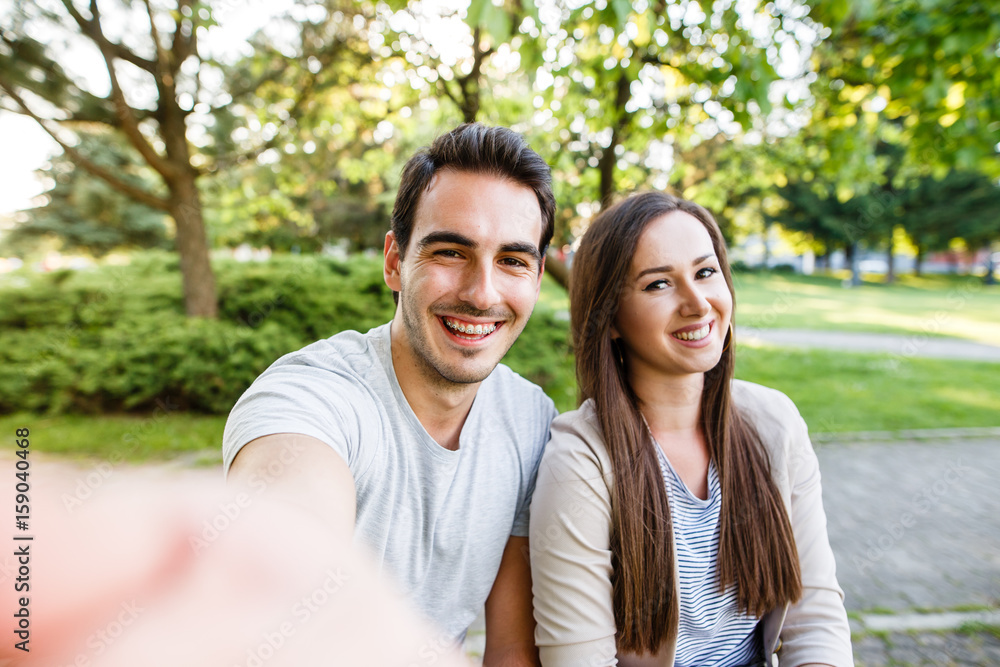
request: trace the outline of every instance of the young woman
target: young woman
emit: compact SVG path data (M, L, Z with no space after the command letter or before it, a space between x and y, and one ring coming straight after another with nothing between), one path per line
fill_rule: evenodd
M723 238L711 214L698 205L660 192L635 195L601 213L585 235L574 260L571 306L581 408L558 417L541 464L531 508L530 544L537 642L544 667L621 665L704 666L770 665L776 652L781 665L853 665L849 628L826 530L818 465L804 423L791 401L780 392L734 379L733 287Z

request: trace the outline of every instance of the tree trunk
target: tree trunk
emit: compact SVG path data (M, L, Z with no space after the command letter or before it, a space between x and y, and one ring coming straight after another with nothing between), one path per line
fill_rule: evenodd
M600 178L600 194L602 210L610 206L616 191L616 185L614 177L617 158L615 154L616 149L621 139L621 131L626 125L629 115L624 109L630 97L630 81L626 72L621 73L617 82L616 97L616 109L619 113L615 120L615 124L612 129L612 135L609 145L603 152L599 162Z
M859 257L860 253L860 250L857 243L853 241L847 248L846 253L846 257L849 263L851 270L850 284L853 286L858 286L862 284L861 276L859 267L860 261Z
M178 104L173 78L170 82L158 81L160 104L157 113L166 150L167 158L173 167L170 173L163 175L170 193L169 207L176 226L176 243L180 264L186 313L190 317L217 318L218 306L215 280L210 261L208 242L196 180L199 174L191 165L190 147L186 135L186 113Z
M189 173L170 183L170 212L176 223L176 245L180 260L185 308L187 315L192 317L217 318L218 308L215 279L210 262L209 250L200 201L194 174Z
M763 243L763 264L762 268L766 270L769 268L770 258L770 246L769 241L770 223L765 222L763 226L763 233L762 237Z
M890 231L888 242L888 247L886 259L887 263L887 271L885 280L886 284L892 284L895 280L894 253L894 240L892 231Z
M561 286L568 291L570 286L571 275L571 271L567 264L556 256L554 252L550 250L546 255L545 266L545 271Z
M924 246L917 244L917 250L915 259L914 270L914 275L918 277L922 275L922 267L925 251Z

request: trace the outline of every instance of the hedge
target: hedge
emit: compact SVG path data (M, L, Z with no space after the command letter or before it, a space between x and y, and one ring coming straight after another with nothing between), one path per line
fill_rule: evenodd
M0 292L0 411L59 413L142 412L161 404L198 412L225 414L250 383L275 359L308 343L347 329L365 331L391 319L394 309L391 293L383 282L380 257L354 256L344 261L318 256L275 256L263 263L241 263L229 260L215 260L220 308L218 321L185 318L176 258L166 253L141 253L127 266L107 266L92 270L38 274L22 271L4 277ZM572 407L574 392L566 322L552 312L537 312L504 363L544 387L563 409Z

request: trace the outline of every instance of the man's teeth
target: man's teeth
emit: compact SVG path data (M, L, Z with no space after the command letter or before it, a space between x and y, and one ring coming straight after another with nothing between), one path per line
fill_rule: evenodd
M685 332L674 333L673 336L679 339L687 341L695 341L703 339L709 334L711 327L709 324L699 329Z
M478 324L474 325L457 322L445 318L444 321L448 327L456 331L469 335L481 335L493 333L497 326L494 322L486 325Z

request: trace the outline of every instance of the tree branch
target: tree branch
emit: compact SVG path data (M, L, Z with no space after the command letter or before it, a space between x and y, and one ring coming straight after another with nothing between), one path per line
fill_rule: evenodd
M177 10L177 16L173 44L171 49L174 56L174 63L177 68L193 53L196 51L197 37L197 28L192 24L190 35L185 37L183 30L183 7L192 7L192 0L179 0Z
M122 45L108 40L102 33L94 30L94 21L88 20L80 14L70 0L62 0L64 7L80 28L82 33L100 46L102 42L116 57L126 61L157 77L157 64L136 54Z
M120 123L120 127L130 142L150 166L167 179L174 177L175 169L151 146L143 135L133 111L126 101L118 80L114 65L114 55L112 51L107 45L100 22L100 16L96 0L91 0L90 7L92 17L91 22L94 35L90 37L98 46L105 62L110 79L111 87L111 100L114 104L116 117Z
M47 126L44 120L31 110L24 101L4 80L0 80L0 87L21 107L23 114L32 118L63 149L73 162L95 176L103 180L114 189L134 200L156 209L169 212L168 200L152 194L117 177L113 173L88 159L73 147L61 140L55 132Z
M146 8L150 27L150 33L154 43L156 56L156 60L161 71L171 71L170 65L167 61L166 56L161 44L159 32L155 24L154 14L149 0L144 0L144 4Z

